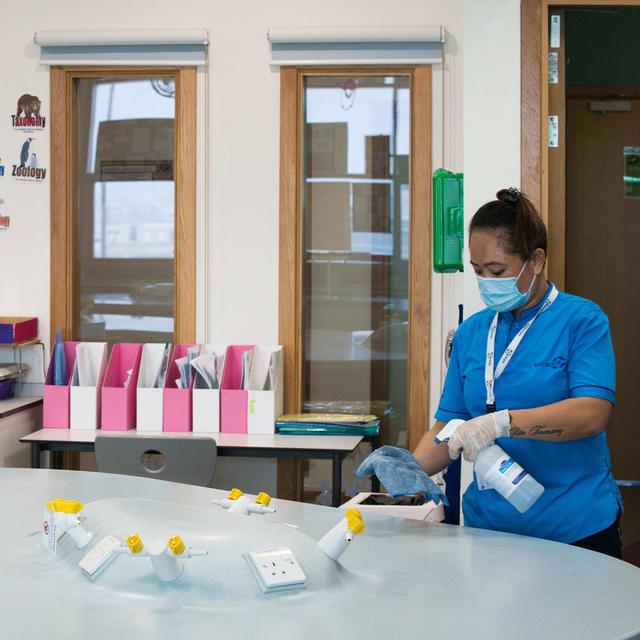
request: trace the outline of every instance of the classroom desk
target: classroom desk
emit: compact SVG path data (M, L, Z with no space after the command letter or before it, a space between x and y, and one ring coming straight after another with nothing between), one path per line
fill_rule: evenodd
M556 639L605 640L640 637L640 568L579 548L537 539L462 527L364 514L367 531L357 536L336 565L314 543L344 515L342 509L274 500L275 514L244 516L229 514L211 503L227 492L143 478L76 471L0 469L4 518L0 533L0 616L3 638L50 638L106 640L142 639L185 640L206 638L280 640L426 638L493 640L506 634L524 640ZM45 501L58 497L85 501L85 526L94 533L96 542L109 533L120 538L137 531L144 540L180 534L188 545L208 549L209 556L187 560L183 574L176 582L161 584L154 578L148 559L119 557L93 582L83 576L76 564L85 552L66 541L55 558L41 547L39 532ZM264 595L258 588L241 554L268 546L290 546L309 579L306 590Z
M31 433L42 424L42 398L32 397L11 397L0 401L0 467L23 467L29 465L29 457L27 449L19 444L19 439Z
M0 400L0 419L12 416L21 412L37 407L41 406L43 402L42 398L36 397L11 397L11 398Z
M342 491L342 462L345 456L352 452L363 440L363 436L329 436L255 435L221 433L209 434L205 433L139 432L132 430L115 432L105 431L70 429L42 429L20 438L20 442L31 444L31 468L40 468L40 453L49 450L52 454L52 468L61 468L61 452L94 452L97 432L103 435L119 435L133 438L147 436L172 438L209 437L216 439L218 455L223 456L277 458L327 459L332 460L332 506L340 506Z

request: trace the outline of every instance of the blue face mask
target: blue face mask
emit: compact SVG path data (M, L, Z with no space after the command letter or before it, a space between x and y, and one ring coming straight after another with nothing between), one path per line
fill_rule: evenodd
M488 307L498 312L504 312L511 311L525 305L529 300L531 294L532 288L537 276L534 276L528 290L522 294L517 287L517 282L526 267L526 261L518 276L505 278L493 277L490 278L477 276L477 280L480 294L483 301Z

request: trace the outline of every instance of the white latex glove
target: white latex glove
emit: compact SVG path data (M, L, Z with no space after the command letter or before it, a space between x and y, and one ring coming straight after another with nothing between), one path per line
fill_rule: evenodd
M458 458L462 449L464 455L464 459L473 463L482 449L494 443L495 438L509 436L510 418L508 410L502 410L494 413L482 415L467 421L459 425L448 442L449 456L453 461Z

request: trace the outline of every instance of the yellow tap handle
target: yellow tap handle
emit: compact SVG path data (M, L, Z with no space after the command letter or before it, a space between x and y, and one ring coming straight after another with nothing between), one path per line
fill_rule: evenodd
M168 540L168 546L174 555L180 555L186 551L186 547L183 541L179 535L176 535Z
M228 495L228 499L231 500L236 500L245 494L240 489L236 488L232 488Z
M260 492L257 496L255 502L264 506L269 506L271 499L270 495L264 492Z
M140 553L144 549L144 545L139 535L140 534L133 534L127 538L126 542L132 554L136 554Z
M352 518L357 518L362 520L363 518L361 513L358 509L351 507L353 508L349 508L346 512L346 515L347 519Z
M47 503L47 508L52 511L57 512L68 514L76 514L80 512L83 508L84 504L77 501L60 499L55 499Z
M365 529L364 521L362 515L360 511L354 508L349 508L346 513L347 525L350 531L354 534L358 534L362 533Z
M352 518L347 518L347 525L349 529L352 533L356 535L364 532L365 528L364 521L360 518L354 517L350 517Z

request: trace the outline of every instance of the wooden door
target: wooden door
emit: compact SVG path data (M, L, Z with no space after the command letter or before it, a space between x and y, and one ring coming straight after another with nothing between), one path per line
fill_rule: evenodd
M609 317L616 356L617 378L617 402L608 431L614 477L618 479L640 480L640 243L640 198L625 197L623 178L625 172L624 147L640 147L640 99L629 100L631 111L600 113L589 111L589 98L569 98L567 102L567 150L566 291L596 301ZM640 487L622 489L626 512L623 518L623 536L625 547L633 543L640 544ZM594 91L594 98L607 94L605 88Z

